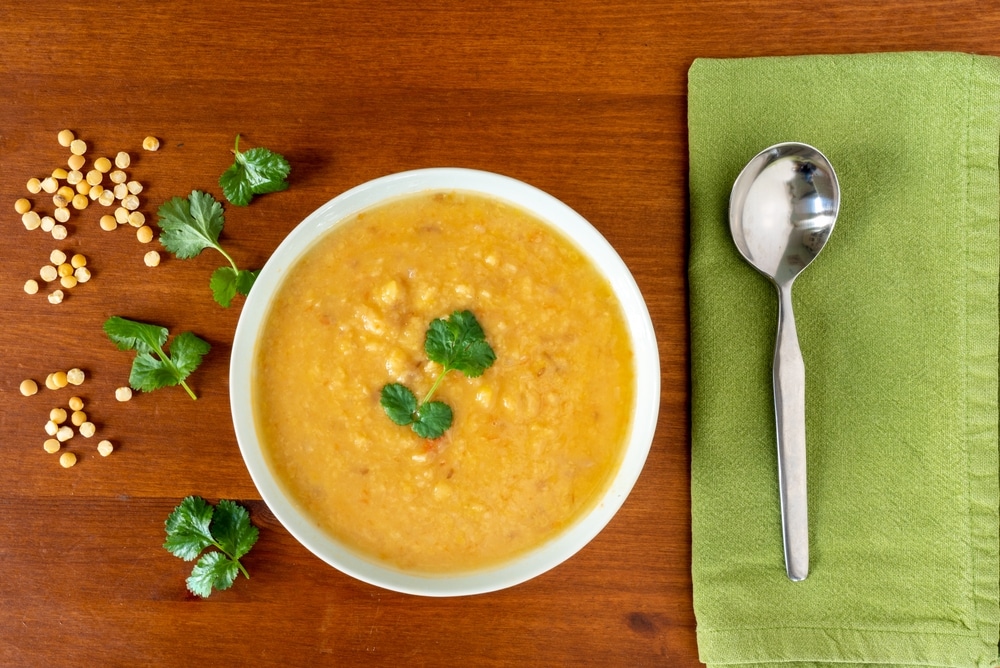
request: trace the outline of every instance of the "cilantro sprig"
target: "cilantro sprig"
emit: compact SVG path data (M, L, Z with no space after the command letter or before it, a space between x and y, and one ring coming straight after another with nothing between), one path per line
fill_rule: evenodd
M162 245L180 259L189 259L199 255L205 248L212 248L222 254L230 264L214 270L210 280L210 286L215 300L224 307L228 307L237 293L247 296L260 270L240 270L231 256L224 250L219 241L219 237L225 223L222 204L209 194L195 189L187 198L174 197L158 208L158 225L162 229L159 239Z
M191 332L184 332L175 336L169 347L169 354L164 348L170 333L165 327L112 316L103 324L103 330L111 341L121 350L134 350L137 354L133 362L128 382L133 389L147 392L169 386L181 385L192 399L198 398L184 380L199 366L212 346Z
M200 497L188 496L179 504L165 521L166 541L163 546L172 554L186 561L193 561L206 549L212 547L216 549L202 555L193 568L191 575L186 580L187 588L193 593L201 597L208 597L214 588L220 590L229 589L240 572L249 579L249 574L239 559L248 553L258 539L259 530L251 524L248 511L242 506L232 501L223 499L214 507Z
M234 205L247 206L255 195L281 191L288 188L287 178L290 172L290 165L284 157L263 147L257 147L241 153L239 147L240 136L236 135L235 146L233 150L235 161L221 176L219 182L225 197Z
M442 370L427 394L420 402L410 389L399 383L386 384L382 389L380 402L388 417L398 425L409 426L421 437L431 439L439 438L453 423L453 410L443 402L431 400L446 375L451 371L456 370L471 378L478 377L495 362L496 356L486 339L484 331L471 311L454 311L447 319L436 319L431 322L426 334L424 350L429 359L441 365Z

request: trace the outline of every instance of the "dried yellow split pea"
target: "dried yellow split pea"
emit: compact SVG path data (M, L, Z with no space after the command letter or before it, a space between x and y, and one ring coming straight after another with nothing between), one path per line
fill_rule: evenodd
M77 461L76 455L72 452L65 452L60 456L59 461L60 465L64 468L69 468L75 465Z
M143 149L149 151L155 151L159 149L160 145L160 141L156 137L152 136L148 136L144 138L142 143Z
M38 213L34 211L28 211L23 214L21 219L26 229L31 230L37 229L41 224L41 219Z
M20 384L19 389L20 393L24 396L31 396L37 393L38 389L37 383L31 379L24 379Z
M43 281L50 282L56 280L58 277L58 271L56 267L51 265L44 265L39 271L40 276Z

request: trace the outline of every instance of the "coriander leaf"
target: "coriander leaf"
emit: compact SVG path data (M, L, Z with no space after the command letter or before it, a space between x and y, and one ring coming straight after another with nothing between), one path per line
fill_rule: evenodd
M204 356L211 350L211 344L190 332L183 332L174 338L170 345L170 354L172 363L177 373L182 380L186 379L201 363Z
M167 342L168 330L163 327L130 320L115 316L111 316L104 324L103 328L106 334L116 345L121 350L135 350L139 352L149 352L158 348Z
M445 403L438 401L433 401L422 404L419 409L417 419L413 422L412 429L422 438L434 439L439 437L452 425L453 415L451 408Z
M247 296L257 277L259 270L237 270L230 266L223 266L214 271L210 280L210 288L217 303L224 307L229 307L236 294Z
M242 153L238 150L240 135L236 135L234 151L235 161L222 175L219 180L224 195L233 205L244 206L249 204L254 195L286 190L288 186L286 179L290 172L290 165L284 157L263 147L254 148Z
M133 389L145 392L149 392L159 389L179 384L177 371L167 363L155 357L150 352L138 353L133 363L129 377L129 384Z
M215 270L212 275L210 281L210 287L216 302L222 306L228 308L237 293L237 284L238 272L232 266L224 266Z
M195 190L185 199L176 196L158 208L158 224L162 231L159 238L162 245L180 259L187 259L195 257L205 248L212 247L222 252L218 239L224 224L223 206L209 194Z
M162 205L158 211L161 230L160 241L166 249L181 259L188 259L196 256L206 248L212 247L225 257L230 266L217 269L212 275L209 284L215 300L224 307L228 307L236 294L247 295L259 272L255 270L240 270L218 241L225 222L222 205L209 194L195 190L185 199L176 196Z
M453 370L458 370L469 377L478 377L495 362L496 357L492 348L487 342L481 326L472 313L467 310L454 312L446 319L437 319L431 322L426 334L425 351L429 358L442 366L442 370L422 401L418 402L412 392L405 386L395 383L384 386L382 390L381 403L388 417L401 426L409 425L421 437L433 439L441 436L453 423L453 412L446 403L430 401L446 375Z
M381 392L381 405L390 419L398 425L405 426L414 422L414 415L417 409L417 401L413 392L403 385L398 383L384 385Z
M213 539L210 527L214 511L213 507L200 497L188 496L172 512L165 522L167 538L163 546L172 554L187 561L191 561L205 548L212 544Z
M236 288L238 293L244 296L248 296L250 291L254 284L261 270L247 270L245 269L238 272L236 280Z
M456 311L446 320L438 319L432 321L425 340L425 351L429 359L442 365L446 371L454 368L469 377L478 377L495 362L495 353L485 339L485 335L479 323L471 312L467 310L462 312Z
M257 541L259 533L258 529L251 524L248 511L243 507L231 501L223 499L218 502L211 524L211 533L215 538L221 550L235 559L239 559L249 551Z
M104 323L104 330L112 341L122 350L133 349L137 351L130 373L129 382L133 389L147 392L169 386L181 385L193 400L197 398L184 380L199 366L212 346L189 331L175 337L168 354L163 348L168 336L166 328L113 316Z
M186 582L189 590L201 597L209 596L213 588L222 590L230 587L241 571L249 579L249 574L239 561L256 543L260 531L250 523L249 514L245 508L232 501L220 500L215 508L200 497L188 496L178 505L165 522L167 537L164 547L173 554L188 561L195 559L206 549L214 547L216 551L205 552L195 565Z
M219 183L223 190L223 194L230 203L239 206L244 206L248 205L252 198L253 194L250 184L243 176L243 169L240 163L237 161L226 170L220 177Z
M225 590L232 586L238 573L238 564L221 552L213 551L206 554L199 559L186 581L187 588L193 593L203 598L208 597L211 593L213 587L220 590Z
M497 355L486 341L486 335L472 311L455 311L446 320L439 318L431 322L424 345L424 350L431 361L436 362L448 370L457 369L470 378L476 378L493 365Z

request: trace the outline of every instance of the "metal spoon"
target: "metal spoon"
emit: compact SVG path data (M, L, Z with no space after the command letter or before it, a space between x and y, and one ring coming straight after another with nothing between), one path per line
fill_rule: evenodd
M805 369L796 331L792 307L791 288L795 278L821 251L833 229L839 211L840 195L838 180L830 163L820 151L806 144L782 143L767 148L750 161L735 181L731 195L729 212L731 233L739 251L748 262L773 282L779 293L778 329L773 368L773 377L778 453L778 474L786 571L792 581L805 580L809 571L809 549L806 472L805 405Z

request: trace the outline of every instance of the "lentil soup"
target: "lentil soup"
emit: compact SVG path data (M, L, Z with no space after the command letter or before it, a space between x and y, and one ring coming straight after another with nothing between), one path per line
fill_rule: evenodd
M499 565L548 540L592 508L615 476L629 435L635 396L635 368L627 323L610 285L573 243L551 227L513 205L478 194L447 191L406 196L364 211L330 230L288 270L265 318L255 356L252 390L258 433L266 460L285 491L318 526L363 556L410 573L453 574ZM421 398L442 369L425 357L424 338L430 321L467 308L475 314L496 354L496 363L477 379L450 372L434 397L451 405L455 421L442 437L429 441L390 421L380 405L380 390L386 383L404 383Z

